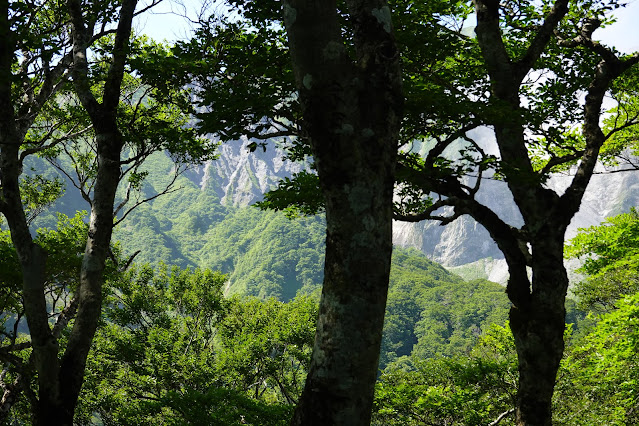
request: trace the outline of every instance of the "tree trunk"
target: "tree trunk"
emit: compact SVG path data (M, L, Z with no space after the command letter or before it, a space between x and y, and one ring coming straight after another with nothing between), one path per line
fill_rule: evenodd
M356 61L350 57L342 41L336 5L333 1L290 1L284 2L284 15L303 114L302 131L310 143L326 203L327 236L326 245L325 275L315 342L306 384L292 421L292 425L366 425L370 422L387 294L392 246L392 207L395 166L402 101L398 54L392 34L389 7L382 1L348 1L347 6L352 19Z
M528 220L523 232L509 226L487 208L472 200L465 206L456 206L459 211L468 212L487 229L505 256L510 274L506 291L512 303L510 314L510 327L514 337L519 363L519 382L516 404L517 425L552 425L552 399L557 372L564 349L565 308L564 304L568 286L568 279L563 262L564 234L572 213L567 217L535 215L535 209L529 209ZM540 196L530 198L541 205L544 201L548 212L559 203L551 197ZM520 240L524 234L530 238L528 242L532 250L531 254L525 240ZM528 276L527 265L532 268L532 283ZM529 229L537 230L531 239Z
M3 201L6 203L3 210L20 263L23 276L23 302L33 350L33 362L38 375L38 403L33 409L34 424L47 424L46 419L58 418L58 410L60 403L60 391L58 354L59 346L49 327L44 285L45 279L46 252L32 240L22 206L18 184L20 171L17 153L17 145L13 143L3 148L0 163L0 167L3 173L2 189Z
M91 204L91 215L86 246L80 273L80 284L78 290L78 309L67 347L61 361L61 376L65 381L65 386L61 393L64 406L69 408L69 420L72 421L74 411L83 381L87 357L96 331L101 313L103 274L110 246L114 222L114 203L117 190L121 177L121 154L124 144L123 137L117 124L117 111L126 61L133 16L137 0L127 0L122 3L112 54L113 60L106 79L101 104L94 96L88 80L87 47L86 41L91 35L84 26L84 20L79 0L68 0L68 7L72 19L74 54L74 89L89 116L95 133L97 157L97 171Z
M34 367L38 374L38 406L34 407L34 418L51 419L60 403L60 393L58 353L59 346L50 329L44 289L45 277L46 253L42 248L33 242L22 205L19 183L22 167L19 157L19 149L23 140L16 126L13 97L11 91L11 70L12 56L15 46L9 46L11 38L4 20L2 24L3 34L0 51L1 75L5 77L0 82L0 177L0 207L11 233L12 242L17 252L23 277L23 302L32 344ZM2 18L7 16L6 9L2 11Z
M73 414L82 385L87 358L98 324L101 313L103 274L110 246L114 220L113 210L116 192L120 179L120 154L123 146L122 137L114 121L108 132L97 134L98 168L91 211L88 236L80 274L80 285L78 291L78 311L61 364L60 374L65 383L62 393L62 401L68 412L70 425L73 419Z
M533 276L532 285L534 290L531 295L529 304L521 306L512 306L510 314L510 325L514 338L519 360L519 383L516 412L517 425L536 426L552 425L552 398L557 373L564 349L565 309L564 303L568 286L568 279L563 262L563 232L560 237L549 235L546 240L535 241L533 245Z
M23 275L23 301L33 349L32 364L37 373L38 395L31 402L34 425L72 425L75 408L83 379L86 360L100 316L103 273L111 239L113 224L113 208L115 195L120 178L120 156L123 144L122 136L118 129L116 117L136 0L124 0L121 5L118 26L115 35L114 61L109 70L101 105L93 95L89 82L86 50L93 35L93 26L85 27L81 0L68 0L67 5L73 21L73 40L74 78L82 104L90 115L96 135L98 169L94 187L88 238L81 271L80 284L77 291L78 310L64 355L59 359L59 342L50 327L44 286L45 280L46 252L33 242L22 205L19 182L22 171L20 148L27 130L43 104L59 87L56 83L61 79L72 56L65 57L57 67L46 72L40 91L30 108L21 108L29 112L30 116L16 118L12 86L16 82L12 69L16 44L9 20L9 5L5 1L0 9L0 181L0 210L5 217L19 258Z
M327 205L327 231L325 276L316 337L313 355L304 392L300 400L293 424L304 425L348 425L369 424L372 406L372 397L376 378L386 302L392 245L391 240L391 224L392 180L389 186L388 177L379 177L375 183L367 180L352 182L349 191L338 188L326 189L325 194L330 201Z

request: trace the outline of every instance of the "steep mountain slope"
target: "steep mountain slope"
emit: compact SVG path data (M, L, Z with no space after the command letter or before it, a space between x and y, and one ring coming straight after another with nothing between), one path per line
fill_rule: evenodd
M507 271L503 256L485 229L467 215L444 227L433 221L415 223L395 222L393 232L394 244L404 247L414 247L426 254L431 259L448 267L460 267L459 272L468 277L486 278L503 283L507 278ZM248 140L223 145L220 159L206 165L194 181L205 187L212 182L216 183L219 197L224 205L245 206L261 199L263 191L273 186L280 179L300 170L302 166L289 163L281 159L282 150L277 150L272 143L264 153L261 148L250 154L247 148ZM595 174L589 186L581 209L572 222L568 230L568 238L574 236L578 229L600 223L606 217L626 211L632 206L639 204L639 172ZM493 180L485 180L478 195L479 200L494 210L510 224L517 225L521 223L521 217L504 182ZM555 176L548 183L549 187L562 191L570 181L568 176ZM489 150L488 136L483 134L478 137ZM426 149L424 144L417 149Z
M285 220L279 216L240 213L243 208L262 198L263 193L276 185L277 181L308 166L282 160L283 152L274 141L269 141L267 149L249 152L247 139L220 145L220 159L190 169L177 180L178 190L139 207L116 231L116 238L121 239L129 251L143 250L136 260L154 262L163 259L185 266L207 266L213 257L205 251L224 252L217 241L245 238L236 235L228 229L238 229L233 223L252 223L256 229L267 229L266 222ZM433 221L414 223L394 222L394 245L417 248L431 259L451 268L466 278L483 278L504 283L508 275L503 256L482 226L465 215L444 227ZM600 223L605 217L628 210L630 206L639 205L639 173L595 174L588 189L581 209L574 219L568 231L568 237L573 236L578 228ZM521 218L504 183L496 180L485 180L478 195L479 200L495 210L508 222L514 225L521 223ZM150 174L143 188L143 194L152 195L162 190L172 174L173 165L165 156L158 154L149 160L146 167ZM69 183L67 193L54 209L70 215L88 207ZM245 292L252 286L233 275L228 291L232 293L241 287ZM239 265L221 263L212 265L226 272L235 271L236 266L250 268L256 265L246 262ZM548 182L550 187L560 190L567 185L568 177L556 176ZM50 214L40 218L38 226L55 224L54 215ZM48 167L43 161L29 166L40 172ZM264 255L254 250L251 255L255 262L265 260ZM315 236L318 231L300 231Z
M249 153L245 141L222 148L220 160L189 170L178 178L172 191L138 207L115 229L115 239L119 241L125 253L139 252L135 260L140 263L169 263L184 267L203 267L221 271L227 275L225 294L290 300L300 294L317 294L323 278L325 226L322 217L301 218L291 221L281 212L265 212L245 205L256 200L281 177L289 175L302 167L281 162L280 152L270 149ZM415 228L396 226L396 242L417 246L420 250L396 247L393 256L390 287L381 356L381 367L403 356L415 355L424 358L450 355L467 351L491 322L501 324L506 320L509 303L502 286L485 280L472 278L482 273L466 274L466 280L450 272L428 258L472 260L488 255L497 255L482 228L464 218L446 229L433 223L418 224ZM149 174L142 188L142 195L151 196L165 189L173 174L174 164L165 155L155 155L145 164ZM501 208L506 216L515 212L502 198L501 183L488 181L485 201ZM60 210L69 215L87 206L69 184L68 192L52 211ZM483 266L474 268L486 272L491 262L485 260ZM44 215L40 220L44 224L52 219L52 215Z
M264 193L276 186L277 182L283 178L288 177L306 167L306 164L294 163L284 159L284 152L276 141L272 140L265 141L264 148L258 147L255 151L250 152L247 139L222 143L218 149L220 154L218 159L196 168L187 175L194 183L204 190L209 189L215 191L224 206L245 207L261 199Z

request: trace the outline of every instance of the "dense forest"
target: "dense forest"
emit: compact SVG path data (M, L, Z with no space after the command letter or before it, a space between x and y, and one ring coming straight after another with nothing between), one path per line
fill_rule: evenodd
M292 288L267 284L262 288L241 287L228 296L229 275L202 268L137 263L123 272L110 268L102 319L88 361L85 380L76 415L77 424L156 424L163 421L180 424L286 424L300 393L309 360L318 308L321 266L317 261L291 274L318 277L315 285L283 278ZM465 281L432 262L415 249L394 249L373 424L419 425L442 421L462 425L484 425L511 409L517 386L516 355L506 320L509 304L502 286L482 280ZM576 287L582 306L569 299L567 323L572 324L566 336L569 347L559 374L555 416L556 424L632 423L636 343L634 338L637 301L621 297L635 292L635 288L607 290L613 294L601 294L606 287L590 283L598 277L594 272L591 279ZM310 244L313 228L322 229L322 219L304 220L305 237L299 237L300 224L276 213L244 208L237 231L245 240L245 254L267 242L277 251L287 249L289 238ZM56 269L49 272L54 277L66 272L72 280L86 236L86 226L81 215L72 219L61 215L55 230L40 229L37 240L51 253L58 253ZM275 276L283 271L275 264L264 262L248 270L247 275ZM590 250L587 245L602 241L593 235L611 228L604 225L579 236L581 250ZM30 410L25 401L13 408L10 421L29 422ZM632 259L632 247L608 264L608 270L626 271L623 265ZM15 256L5 256L1 269L4 282L16 273ZM638 222L636 216L626 215L614 220L626 227ZM3 254L12 251L7 231L2 238ZM9 333L17 323L5 315L4 329ZM321 256L322 243L303 252ZM263 229L262 221L279 223L271 231ZM617 231L617 238L631 235L625 227ZM298 294L283 302L278 294ZM28 360L29 349L14 354ZM116 242L113 253L122 256L117 248L124 245ZM27 337L19 333L15 345ZM236 273L237 281L244 282L242 275ZM241 261L243 252L231 260ZM207 258L216 260L215 252Z
M5 1L0 12L0 276L0 424L66 425L237 424L268 425L578 425L639 423L637 346L639 214L634 208L566 240L566 230L580 207L593 174L607 171L636 173L639 53L622 52L597 40L595 31L612 24L625 5L615 1L550 0L541 2L358 0L331 2L231 0L205 5L189 18L193 32L173 43L151 40L134 26L162 1ZM420 250L392 246L392 221L449 223L467 215L484 228L503 255L509 276L505 286L482 279L464 279L427 258ZM221 189L221 176L203 172L221 158L224 144L241 139L252 153L279 147L277 164L297 164L291 173L264 189L255 207L233 204L236 180ZM488 182L502 182L520 222L515 223L481 200ZM584 280L569 283L565 259L579 259ZM252 187L264 186L250 167L243 170ZM547 184L559 172L567 179L561 190Z

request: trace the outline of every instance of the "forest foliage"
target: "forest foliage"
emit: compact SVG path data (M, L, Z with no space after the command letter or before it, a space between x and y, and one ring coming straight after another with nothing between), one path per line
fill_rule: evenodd
M203 419L221 419L230 413L194 411L189 414L182 411L193 399L214 406L215 398L237 399L234 403L259 417L266 404L275 404L274 412L287 413L286 407L295 403L301 389L313 339L321 277L321 262L310 261L302 268L287 271L292 275L318 277L308 285L294 283L292 288L285 288L286 276L280 284L284 294L293 294L293 298L278 301L268 285L252 291L249 286L230 298L223 295L230 276L207 269L186 269L162 264L133 266L123 273L111 266L102 319L88 363L86 380L77 415L78 422L89 424L97 415L107 424L152 424L160 416L194 424ZM502 286L485 281L465 282L413 249L395 248L381 365L412 355L429 358L467 352L490 323L505 321L508 304ZM321 217L311 221L291 222L280 213L268 213L245 207L242 217L262 216L262 221L243 220L232 231L249 233L256 222L261 239L249 242L258 246L267 240L270 250L287 249L290 240L304 239L310 246L304 253L311 259L321 257L323 244L312 245L313 232L320 233L322 225ZM59 253L60 260L55 264L72 276L79 269L80 249L87 229L80 214L72 219L61 215L56 229L41 228L40 239L52 254ZM15 288L3 301L5 332L19 343L26 338ZM6 256L2 269L2 282L18 282L14 257ZM276 263L265 262L251 267L249 272L267 276L281 271ZM4 252L11 253L11 243L5 231L1 246ZM124 258L117 243L112 250L121 263ZM22 405L22 415L13 418L28 419L28 410ZM55 270L50 270L55 279L65 279ZM272 224L265 231L259 223ZM27 348L22 356L29 357Z
M4 422L28 423L58 406L66 376L54 377L59 366L72 368L75 389L84 381L74 416L77 424L287 424L300 397L311 359L325 255L326 218L318 215L294 219L295 209L276 212L222 205L214 178L206 187L196 185L185 165L214 159L216 141L198 137L202 131L230 138L248 134L254 151L266 137L294 134L299 118L290 65L277 68L288 61L283 32L264 21L254 32L240 22L204 22L194 39L170 48L143 38L129 38L125 22L113 37L106 28L124 11L131 23L135 2L125 1L121 12L110 6L101 11L79 10L80 1L68 0L74 28L68 40L58 19L33 22L54 28L19 40L23 54L3 60L10 78L1 80L7 100L5 107L23 116L1 115L15 127L11 142L2 141L0 187L3 216L13 232L0 231L1 378L4 394L16 401L2 401ZM416 219L430 217L436 207L448 205L460 210L443 222L470 211L487 218L474 199L482 172L492 168L493 176L536 188L537 198L520 189L521 200L545 201L543 184L551 172L567 170L582 155L593 168L603 136L600 127L588 143L577 131L559 132L547 122L570 124L582 117L579 87L586 87L599 55L618 67L598 96L609 88L622 104L603 124L611 143L602 148L605 162L615 163L636 140L636 71L612 83L634 61L599 46L573 62L559 50L591 40L586 27L610 23L570 14L585 32L564 25L553 33L559 43L537 64L555 77L522 89L531 101L514 120L511 108L484 98L490 84L475 41L461 32L440 34L440 22L411 20L414 12L431 18L441 13L466 17L470 9L462 3L433 3L433 10L411 8L412 2L397 2L400 43L407 72L408 114L415 118L402 128L401 138L434 137L441 144L422 157L405 151L399 194ZM517 390L517 355L506 318L511 305L502 286L483 280L465 281L411 249L394 248L374 412L374 424L512 424ZM556 424L631 424L639 421L637 374L637 212L633 210L583 232L565 249L569 256L584 258L585 280L573 289L577 299L566 302L568 329L554 394L553 414ZM457 125L471 119L473 127L521 119L542 137L524 147L531 159L528 175L488 154L473 140L454 162L441 155L468 128ZM544 245L546 236L535 226L517 230L491 218L493 236L513 234L504 240L516 248L521 283L528 284L529 243ZM511 19L505 50L531 69L523 36L545 17L532 8L521 8L526 24ZM310 201L297 205L304 214L314 213L323 201L299 183L316 184L314 173L304 172L282 183L288 206L310 194ZM78 333L82 315L75 316L82 281L97 264L88 299L97 323ZM32 340L24 319L29 305L24 289L38 287L41 344ZM440 47L413 45L411 28L455 42L451 46L462 55L451 58ZM103 31L90 43L82 40L84 11L89 19L103 19ZM96 198L103 165L110 167L110 202ZM217 107L239 98L257 100L238 115ZM548 210L534 205L521 211L545 227ZM254 55L250 69L262 77L255 82L243 66L247 47ZM46 3L37 18L55 17L60 5ZM90 348L84 372L84 353L68 351L80 339ZM289 160L305 156L308 146L289 145ZM420 77L424 62L439 60L429 80ZM92 259L95 250L85 248L101 232L100 259ZM473 89L463 96L443 83L453 74L456 86ZM445 189L437 202L429 197L432 182ZM26 6L14 6L16 23L32 11ZM476 187L461 182L473 170L479 172ZM89 65L81 51L91 47L95 55ZM96 215L105 219L99 233L92 227ZM564 100L564 104L545 101L548 94ZM462 192L445 192L453 180ZM47 358L52 369L33 366ZM560 72L574 64L576 76ZM83 216L86 206L101 208ZM425 98L438 102L423 109ZM199 88L184 86L189 77ZM33 280L33 273L42 272L42 281ZM51 388L43 376L51 372ZM57 166L60 178L46 164ZM203 121L190 127L193 116ZM118 152L99 142L109 141ZM599 115L587 118L599 124Z
M155 424L162 419L170 424L286 424L301 389L308 364L318 306L319 286L296 286L298 294L286 302L276 299L273 294L260 298L240 292L231 298L223 295L229 276L206 269L139 264L122 273L111 267L103 318L87 366L87 376L76 417L79 424L94 424L98 418L105 424ZM517 385L517 364L512 338L505 322L509 305L502 286L484 281L464 281L412 249L395 248L381 360L382 371L377 388L373 424L406 425L445 420L458 425L484 425L511 409ZM614 308L604 315L594 313L584 321L584 314L569 308L576 323L566 337L569 347L560 370L555 399L555 420L561 424L591 424L607 418L611 423L631 421L637 403L635 375L637 296L616 301ZM61 215L57 229L39 230L40 239L51 253L59 253L60 272L51 269L51 274L62 280L61 271L78 269L79 250L86 227L80 215L72 219ZM25 342L24 327L13 328L15 316L4 316L5 333L17 332L15 343ZM15 276L15 268L6 255L1 271L4 283ZM285 241L289 231L298 236L295 223L283 218L279 236ZM15 312L20 302L8 292L3 299L5 312ZM28 420L28 405L20 404L14 409L13 420ZM272 215L247 207L244 214L272 219ZM590 406L588 416L575 416L576 407ZM1 246L5 254L12 251L5 231ZM316 263L306 274L321 274ZM320 218L306 226L322 227ZM28 357L28 348L20 356ZM510 424L507 415L502 424ZM265 240L273 242L274 234Z

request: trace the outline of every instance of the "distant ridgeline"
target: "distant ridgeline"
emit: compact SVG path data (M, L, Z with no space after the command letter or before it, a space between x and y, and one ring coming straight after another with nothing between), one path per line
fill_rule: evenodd
M224 293L231 295L253 296L263 299L274 297L285 302L300 294L317 294L323 279L325 227L323 217L313 217L290 220L280 213L233 205L228 197L226 203L220 200L230 192L220 190L221 185L229 186L229 179L199 168L181 175L175 185L177 189L139 206L116 228L115 237L126 254L141 251L134 260L138 263L164 263L187 267L199 267L222 271L229 277ZM466 281L433 262L418 250L395 247L384 337L381 358L382 366L400 356L414 354L421 357L447 356L465 352L472 347L477 336L491 323L504 324L509 304L503 286L483 280ZM141 191L146 197L162 191L171 175L173 165L164 155L156 155L149 160L147 168L150 172ZM67 183L67 192L55 206L37 220L36 226L52 226L55 222L55 211L74 216L76 210L87 209L86 204L71 185ZM39 172L47 167L44 162L36 165Z
M264 192L275 186L278 181L308 167L305 163L293 163L282 158L284 153L273 140L267 141L268 149L249 152L247 139L223 143L219 148L220 155L217 160L193 168L182 175L176 183L179 190L139 207L116 231L116 237L126 243L125 252L142 251L137 260L155 262L168 259L181 266L209 265L233 274L228 291L232 293L244 292L255 284L238 280L242 273L234 273L237 266L254 268L254 262L270 262L268 255L251 253L260 258L240 265L228 263L237 258L235 254L210 256L209 252L232 253L231 247L212 247L221 244L240 244L239 236L234 236L227 228L232 223L246 221L245 232L260 221L277 221L273 226L285 220L276 215L243 212L243 208L261 199ZM417 248L431 259L448 267L455 267L455 271L465 277L486 279L505 284L508 274L503 256L483 227L470 218L465 216L444 227L433 221L414 223L394 222L393 239L395 245ZM605 175L595 175L586 192L583 205L568 229L568 237L574 236L576 228L597 225L606 217L624 212L639 202L639 173L614 173ZM517 224L522 222L504 182L487 180L478 195L479 200L499 213L508 223ZM165 155L157 154L144 165L149 174L142 187L142 194L151 196L162 190L172 175L173 164ZM54 209L73 216L76 209L87 209L87 204L68 182L68 193ZM565 186L565 177L555 176L547 184L557 190ZM42 161L34 167L40 173L55 174L55 170ZM281 286L281 279L274 274L272 288L261 295L278 293L275 287ZM55 225L54 214L40 224ZM213 241L214 236L222 237L231 236L231 241ZM575 260L569 267L569 273L579 265ZM220 263L210 263L221 256L227 258ZM266 231L266 225L262 224L259 229ZM292 294L279 294L288 299ZM305 278L302 286L311 282Z

